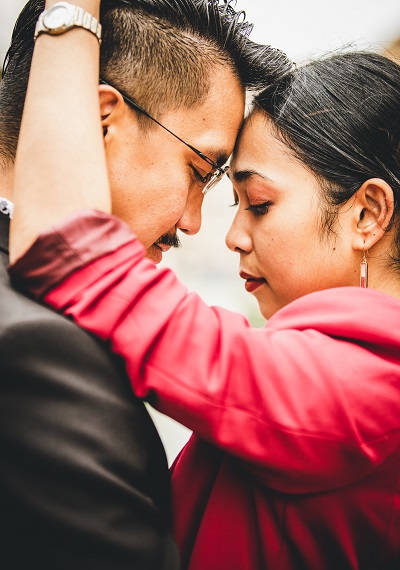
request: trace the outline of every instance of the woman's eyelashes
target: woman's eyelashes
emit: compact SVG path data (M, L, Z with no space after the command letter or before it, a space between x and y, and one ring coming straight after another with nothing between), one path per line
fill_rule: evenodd
M242 201L247 202L248 206L243 209L250 212L255 216L260 216L264 215L268 213L270 207L272 206L273 202L272 200L267 200L263 202L259 203L252 204L251 201L250 196L247 195L247 193L239 200L239 194L234 189L233 194L234 201L233 204L230 204L231 207L238 206Z
M229 204L229 207L234 207L239 205L239 199L238 195L234 190L233 195L234 202L231 204Z
M256 216L261 216L267 214L272 204L272 201L268 201L258 204L250 204L245 210L249 211Z

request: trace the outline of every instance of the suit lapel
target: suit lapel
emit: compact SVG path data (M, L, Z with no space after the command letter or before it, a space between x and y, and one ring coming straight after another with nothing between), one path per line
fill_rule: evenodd
M4 214L0 213L0 251L7 254L8 255L9 233L9 231L10 221L8 216Z

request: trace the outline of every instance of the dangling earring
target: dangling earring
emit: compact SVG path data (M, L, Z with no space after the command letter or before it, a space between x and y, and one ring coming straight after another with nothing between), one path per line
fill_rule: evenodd
M363 288L367 288L368 286L368 263L366 257L366 253L368 254L368 250L366 251L364 249L363 254L363 259L361 263L360 264L360 287Z

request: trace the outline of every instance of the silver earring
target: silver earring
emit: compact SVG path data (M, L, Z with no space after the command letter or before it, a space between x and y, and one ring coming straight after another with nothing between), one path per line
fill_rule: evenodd
M368 249L366 252L364 249L363 254L363 259L361 263L360 264L360 287L363 288L367 288L368 286L368 263L366 257L366 253L368 253Z

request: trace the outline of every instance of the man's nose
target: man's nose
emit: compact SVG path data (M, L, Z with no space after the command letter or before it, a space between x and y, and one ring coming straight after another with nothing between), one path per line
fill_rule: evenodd
M176 227L186 234L189 235L194 235L200 231L202 220L202 214L201 210L204 198L203 193L197 189L189 191L187 202L184 210L180 218L177 223Z

